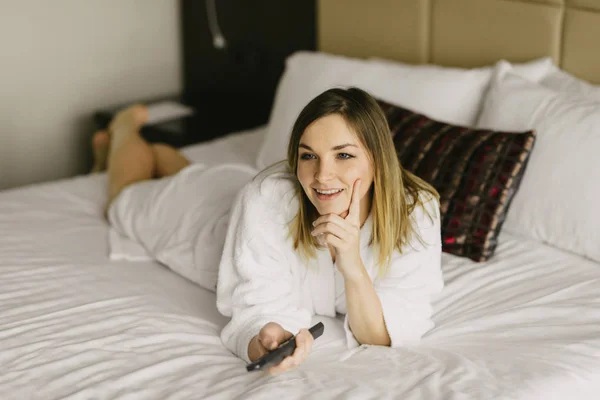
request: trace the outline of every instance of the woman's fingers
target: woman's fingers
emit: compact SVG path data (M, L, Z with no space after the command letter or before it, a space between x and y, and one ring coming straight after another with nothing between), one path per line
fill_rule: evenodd
M301 364L307 357L311 350L312 346L313 338L308 329L302 329L296 336L296 348L294 352L291 357L292 357L295 365Z
M329 214L319 217L313 224L314 228L310 233L316 237L317 243L322 246L329 245L334 247L337 255L354 249L358 249L360 240L360 228L358 224L354 222L354 218L343 218L335 214Z
M312 346L314 341L314 339L312 335L308 329L302 329L296 337L297 341L297 346L296 350L293 355L296 359L298 365L305 360L308 356L312 350Z
M279 364L270 368L268 371L269 374L274 375L278 375L294 368L295 364L294 360L292 356L288 356Z
M315 235L322 246L326 243L333 245L336 241L334 237L332 241L328 240L327 236L334 236L351 245L353 243L357 241L360 235L360 228L349 220L341 218L340 216L333 214L330 214L319 217L313 224L315 228L310 232L314 237Z
M333 223L338 225L344 227L352 226L351 222L347 220L336 214L325 214L327 215L323 215L316 219L313 223L313 227L317 227L318 226L325 223Z
M336 252L344 252L349 250L358 246L359 238L359 233L357 229L356 232L350 232L335 224L327 222L319 225L310 233L317 238L317 242L322 246L329 245L333 246L336 250ZM350 227L351 231L355 228Z
M292 369L301 364L308 356L312 349L312 345L314 340L308 329L303 329L295 336L296 344L296 348L293 354L287 357L279 364L270 368L268 372L271 374L276 375Z
M346 219L348 219L354 224L360 224L360 182L359 178L354 182L353 187L352 196L348 212Z
M315 229L313 229L311 233L314 237L322 234L332 234L342 239L350 239L351 234L348 230L343 227L332 222L327 222L318 225Z

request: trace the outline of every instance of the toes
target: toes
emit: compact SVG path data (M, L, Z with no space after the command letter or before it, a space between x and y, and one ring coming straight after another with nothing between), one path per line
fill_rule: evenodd
M108 151L110 143L110 138L109 134L105 131L98 131L94 133L92 138L93 158L93 163L92 172L103 172L106 168Z
M93 145L94 150L107 148L109 146L110 138L108 132L102 130L94 133L92 140L92 145Z

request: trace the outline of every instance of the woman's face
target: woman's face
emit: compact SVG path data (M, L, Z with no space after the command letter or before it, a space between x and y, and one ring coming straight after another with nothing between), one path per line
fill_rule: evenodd
M321 215L333 213L346 217L352 195L355 180L361 179L359 198L361 199L360 210L361 225L366 219L370 210L370 196L364 196L369 192L373 179L373 169L367 151L363 148L358 139L349 128L341 115L332 114L316 120L306 128L300 139L298 154L297 176L305 193Z

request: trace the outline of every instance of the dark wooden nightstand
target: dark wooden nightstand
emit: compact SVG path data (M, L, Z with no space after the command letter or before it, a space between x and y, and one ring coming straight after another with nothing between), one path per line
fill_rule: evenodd
M238 131L248 129L265 124L268 120L272 101L271 96L263 93L203 92L186 97L180 96L175 96L136 102L142 104L149 104L167 100L175 101L190 107L194 109L194 115L170 120L152 125L142 127L142 136L151 143L165 143L177 148L214 139ZM115 113L125 106L119 106L98 111L94 115L94 119L97 129L106 129Z

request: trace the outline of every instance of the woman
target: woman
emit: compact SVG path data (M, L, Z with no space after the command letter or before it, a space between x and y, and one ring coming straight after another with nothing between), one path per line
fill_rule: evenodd
M416 343L431 327L431 298L443 288L440 264L441 246L438 195L431 186L403 169L399 164L385 117L374 99L361 89L330 89L316 97L303 109L296 121L289 144L287 162L278 164L262 172L241 190L233 207L219 269L217 292L217 307L221 313L232 318L220 334L224 344L245 361L254 361L297 333L295 352L268 372L277 374L299 365L310 353L313 340L307 329L314 314L334 317L338 314L345 314L344 326L349 347L365 344L397 347ZM110 195L114 199L130 179L115 180L110 173L119 159L112 153L109 158ZM171 172L184 163L173 157ZM154 169L158 172L161 157L155 152ZM118 129L119 116L113 129ZM119 141L118 133L113 140Z
M279 365L271 368L270 373L280 373L301 363L311 351L312 337L307 331L313 314L334 316L338 313L346 314L345 325L349 347L361 344L401 346L414 343L431 327L431 296L440 291L443 285L440 268L441 244L437 193L431 186L400 167L385 117L374 99L361 89L329 89L311 101L297 118L288 147L288 163L268 169L243 190L234 209L219 270L217 305L222 314L233 317L222 333L223 342L239 356L248 360L255 360L298 332L296 351Z

